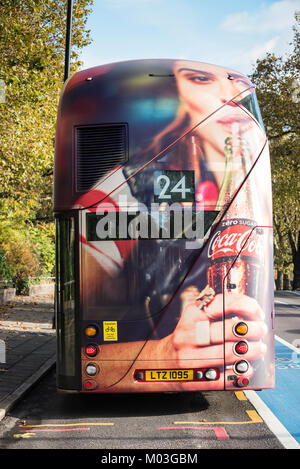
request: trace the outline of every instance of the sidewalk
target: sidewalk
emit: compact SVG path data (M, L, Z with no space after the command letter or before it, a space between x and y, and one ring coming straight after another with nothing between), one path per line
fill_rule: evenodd
M56 356L56 332L52 327L52 323L54 311L54 302L53 297L45 295L44 296L22 297L17 297L8 304L0 305L0 420L4 418L7 413L24 394L55 364Z

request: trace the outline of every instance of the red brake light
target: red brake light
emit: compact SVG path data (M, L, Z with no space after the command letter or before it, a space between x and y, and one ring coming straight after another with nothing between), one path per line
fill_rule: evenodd
M235 349L236 353L241 354L245 354L248 350L248 346L247 342L243 341L239 341L235 346Z
M243 387L248 386L249 382L249 379L244 377L245 378L240 378L237 380L237 384L239 387Z
M86 355L91 356L89 357L93 357L97 355L98 350L96 345L91 344L87 346L86 345L85 351Z
M92 380L86 380L84 383L84 388L87 390L93 390L97 388L97 384L96 381Z

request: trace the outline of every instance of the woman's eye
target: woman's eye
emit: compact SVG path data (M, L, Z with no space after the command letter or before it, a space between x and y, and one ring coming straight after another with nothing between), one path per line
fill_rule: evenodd
M206 83L211 81L210 78L203 76L192 76L194 77L190 77L189 80L194 82L197 83Z

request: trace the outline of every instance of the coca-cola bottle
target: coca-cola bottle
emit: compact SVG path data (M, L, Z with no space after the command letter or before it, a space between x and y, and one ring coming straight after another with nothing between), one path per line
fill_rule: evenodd
M225 208L226 212L213 235L210 241L208 249L208 284L217 294L229 290L247 295L257 299L260 291L260 275L262 267L262 258L261 239L255 218L259 210L259 204L256 198L256 191L251 176L248 176L251 158L247 143L239 134L238 124L234 124L232 131L232 136L226 139L224 151L226 158L226 163L223 181L217 203L219 209Z

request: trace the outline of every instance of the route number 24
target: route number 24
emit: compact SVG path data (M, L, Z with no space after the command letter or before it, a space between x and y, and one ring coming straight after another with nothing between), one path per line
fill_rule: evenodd
M194 198L194 176L193 171L173 171L156 171L154 174L154 188L155 198L157 202L168 201L172 202L179 201L192 201Z

